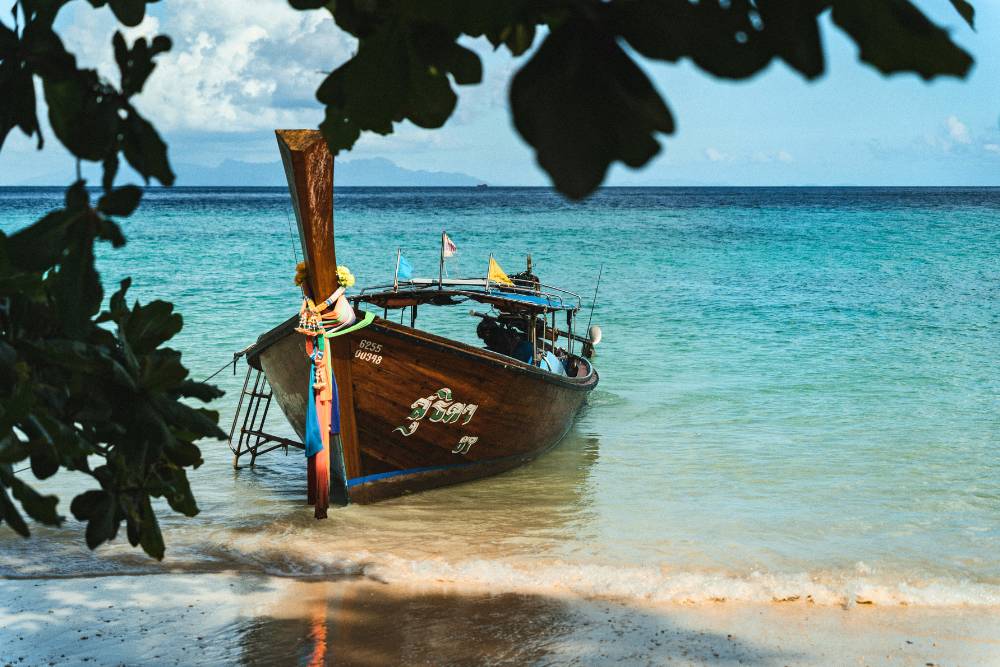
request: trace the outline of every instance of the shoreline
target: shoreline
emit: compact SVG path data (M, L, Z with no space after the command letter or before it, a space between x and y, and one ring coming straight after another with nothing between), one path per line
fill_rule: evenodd
M586 664L834 664L1000 664L1000 614L995 607L826 606L804 602L760 603L731 602L643 605L611 600L537 594L458 590L457 586L388 584L357 577L332 580L308 580L231 572L222 573L117 575L60 579L0 579L0 664L114 664L142 662L159 664L266 663L389 665L394 664L529 664L533 663Z

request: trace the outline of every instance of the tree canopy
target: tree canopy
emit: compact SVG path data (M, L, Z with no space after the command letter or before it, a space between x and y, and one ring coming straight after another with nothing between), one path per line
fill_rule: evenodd
M458 98L453 86L480 83L483 69L478 55L457 41L463 36L483 37L517 57L528 53L543 32L541 42L513 78L508 96L514 125L558 190L573 199L583 198L598 188L613 161L640 168L661 150L656 135L674 133L675 122L667 104L636 62L635 56L674 63L686 58L710 75L726 79L742 79L753 76L774 60L781 60L806 79L815 79L826 69L818 19L829 10L834 24L858 45L860 59L885 74L911 71L926 79L942 75L965 76L973 58L908 0L499 0L289 0L299 10L326 9L339 27L359 39L357 54L326 77L316 94L327 110L321 128L333 153L351 148L364 131L391 134L394 124L406 120L425 128L441 127L454 110ZM974 9L966 0L950 0L963 19L973 25Z
M126 240L117 221L134 213L143 194L140 186L115 186L122 158L146 180L168 186L175 182L164 140L132 104L172 42L165 35L128 42L116 31L111 43L120 80L116 86L94 69L80 68L53 25L61 8L75 0L16 0L9 19L0 20L0 147L15 128L44 146L36 90L41 89L53 135L78 160L102 164L101 194L96 201L81 179L67 187L64 206L11 235L0 234L0 520L24 537L30 532L22 512L43 524L60 525L57 496L40 494L20 474L25 461L36 479L47 479L63 468L91 476L97 487L74 497L69 511L87 524L85 541L92 548L115 537L124 521L129 541L160 559L165 547L150 498L164 498L174 510L190 516L198 511L185 471L202 461L197 439L223 436L216 412L189 406L191 400L207 402L221 394L215 387L190 380L178 351L164 346L182 327L182 318L167 301L127 304L128 278L103 309L104 292L94 259L97 242L120 248ZM288 0L294 9L329 11L340 28L359 39L356 54L329 74L316 93L326 112L321 128L334 154L351 148L364 131L387 134L404 119L426 129L442 126L458 102L454 86L480 83L483 67L477 54L458 42L463 36L480 37L527 60L510 83L510 104L514 124L558 189L571 198L583 198L599 186L612 162L641 167L661 150L657 135L674 133L675 122L668 106L636 61L638 57L670 62L689 59L708 74L729 80L751 77L774 60L782 60L808 80L826 69L818 20L825 12L858 46L860 59L883 73L912 72L924 78L966 75L973 58L907 0ZM94 8L109 7L117 24L138 26L152 0L85 0ZM966 0L950 0L962 18L972 26L975 10Z

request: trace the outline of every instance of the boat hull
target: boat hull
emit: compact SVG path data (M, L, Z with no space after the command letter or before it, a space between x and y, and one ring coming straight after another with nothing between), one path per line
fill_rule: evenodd
M570 428L576 413L599 380L595 370L580 378L563 378L489 351L376 318L367 327L342 336L344 354L349 356L354 425L357 429L356 450L345 445L339 453L343 461L343 483L351 502L365 503L496 474L525 463L556 444ZM304 336L295 333L293 319L262 337L249 361L264 370L279 406L300 438L304 438L310 374ZM334 460L334 478L340 467Z

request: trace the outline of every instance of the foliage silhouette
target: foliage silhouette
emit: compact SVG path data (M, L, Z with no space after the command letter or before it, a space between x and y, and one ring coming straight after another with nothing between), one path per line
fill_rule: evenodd
M179 352L163 346L182 327L182 319L166 301L127 305L128 278L111 298L108 310L101 312L104 293L95 264L95 244L103 241L120 248L126 241L117 220L135 212L143 192L135 185L113 187L121 156L146 179L169 185L174 181L166 146L151 123L141 116L131 102L155 68L154 57L171 49L169 38L137 39L130 47L118 31L111 40L122 86L116 88L91 69L80 69L52 26L65 0L21 0L14 5L13 28L0 23L0 146L14 127L44 143L37 116L34 79L41 81L53 134L76 158L103 164L103 195L94 204L83 180L67 188L64 207L8 237L0 232L0 519L21 535L28 536L29 527L14 501L36 522L60 525L56 496L40 494L14 472L27 459L36 479L49 478L62 468L90 475L99 486L74 497L69 509L86 524L86 542L91 549L115 537L124 520L129 541L153 557L163 558L164 542L150 498L164 498L173 510L192 516L199 512L184 470L202 462L196 439L222 436L216 412L190 407L183 399L208 401L222 394L215 387L189 380ZM89 0L95 8L108 3L118 21L132 27L144 19L144 0Z
M486 0L475 2L460 0L289 0L294 9L324 9L332 14L338 26L359 39L356 55L329 74L316 94L327 110L321 128L333 153L350 149L363 131L390 134L394 124L406 120L426 129L443 126L458 102L452 86L480 83L482 68L477 55L457 42L462 36L487 38L496 48L505 48L518 57L532 48L537 34L545 32L544 40L511 82L510 103L514 124L557 189L575 200L586 196L599 186L613 161L635 167L643 166L661 149L656 134L673 134L675 127L669 108L628 51L655 60L674 62L687 58L708 74L729 80L751 77L778 58L807 79L816 79L825 69L819 24L820 15L831 10L833 22L859 46L859 58L884 73L914 72L926 80L940 75L965 76L973 59L908 0ZM951 0L964 21L973 26L974 9L966 0Z

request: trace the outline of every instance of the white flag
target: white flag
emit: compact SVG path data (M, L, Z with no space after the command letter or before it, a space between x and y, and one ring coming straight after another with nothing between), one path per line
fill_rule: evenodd
M442 253L444 258L448 258L454 256L457 252L457 247L446 233L442 236L443 249Z

